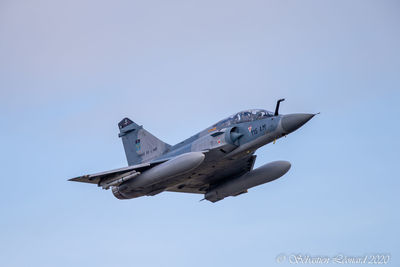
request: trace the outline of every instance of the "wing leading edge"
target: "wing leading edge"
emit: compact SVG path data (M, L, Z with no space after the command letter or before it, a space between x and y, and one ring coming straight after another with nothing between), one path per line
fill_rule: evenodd
M81 182L86 183L97 184L100 188L100 185L104 189L108 189L112 186L117 186L122 183L135 177L142 172L155 166L161 163L167 161L165 160L160 161L149 163L144 163L126 167L112 170L93 174L89 174L69 179L68 181Z

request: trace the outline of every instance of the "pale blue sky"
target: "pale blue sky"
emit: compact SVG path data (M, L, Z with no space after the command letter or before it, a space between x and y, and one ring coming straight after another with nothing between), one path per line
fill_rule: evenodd
M389 253L392 257L390 266L400 266L399 170L400 30L400 1L392 1L61 1L3 1L0 5L0 123L1 130L0 257L2 266L248 266L291 266L275 262L276 255L294 253L334 256L341 253L351 257L374 253ZM168 193L125 201L116 200L111 193L90 185L67 182L70 177L126 166L126 161L116 125L122 117L128 116L168 143L174 144L237 111L249 108L274 109L277 98L287 98L280 112L322 112L301 129L289 136L259 150L256 166L275 160L288 160L293 164L289 173L279 180L253 189L247 194L216 203L200 202L201 195Z

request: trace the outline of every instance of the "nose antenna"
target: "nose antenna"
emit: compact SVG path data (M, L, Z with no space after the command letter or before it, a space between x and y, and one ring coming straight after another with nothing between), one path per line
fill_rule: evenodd
M286 99L282 98L284 99L279 99L277 102L275 111L274 116L280 115L279 114L279 110L280 102L284 101Z

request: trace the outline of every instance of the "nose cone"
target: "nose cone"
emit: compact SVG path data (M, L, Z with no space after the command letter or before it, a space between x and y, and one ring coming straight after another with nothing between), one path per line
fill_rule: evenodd
M302 126L312 118L316 115L315 114L295 113L297 114L293 114L283 115L281 123L282 127L286 134L288 134L296 130Z

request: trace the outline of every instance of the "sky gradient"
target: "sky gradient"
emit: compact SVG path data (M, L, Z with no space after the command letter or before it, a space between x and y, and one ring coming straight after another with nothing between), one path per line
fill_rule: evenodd
M337 255L358 256L380 253L392 255L388 266L400 266L399 170L400 58L400 1L151 1L4 1L0 1L0 123L1 130L0 257L2 266L99 266L293 266L288 262L276 263L279 254ZM201 195L170 193L124 201L115 199L111 193L90 185L67 182L67 178L127 166L117 126L121 118L127 116L167 143L175 144L235 112L250 108L273 109L278 98L286 98L281 107L281 113L322 112L296 132L258 150L256 167L273 160L289 160L292 164L291 170L279 180L252 189L246 194L215 203L199 202Z

